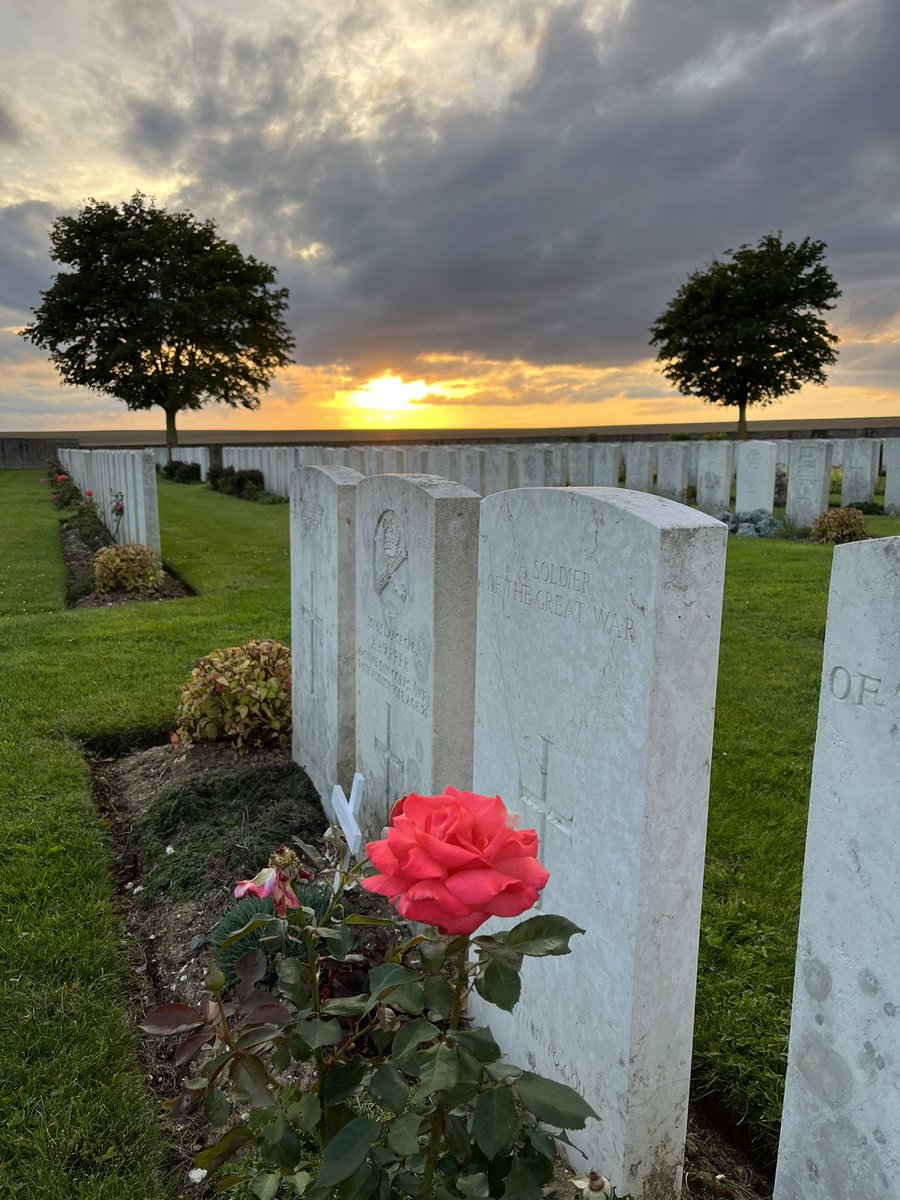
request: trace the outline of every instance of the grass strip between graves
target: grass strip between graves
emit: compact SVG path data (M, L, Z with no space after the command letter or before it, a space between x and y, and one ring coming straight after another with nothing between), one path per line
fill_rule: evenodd
M160 1119L137 1066L137 1035L124 1008L125 975L104 829L93 808L83 753L85 743L113 748L127 746L135 730L171 730L180 686L197 658L219 646L235 644L256 636L289 639L288 506L257 506L181 485L160 483L160 506L164 557L200 594L184 600L64 611L65 583L54 510L38 486L39 472L3 471L0 475L0 660L3 664L0 737L0 998L5 1019L0 1025L0 1194L56 1200L119 1200L123 1197L170 1200L182 1190L167 1167Z
M159 483L164 558L199 594L182 601L63 611L64 577L53 509L38 487L38 472L0 471L0 653L4 667L0 737L0 993L6 1020L0 1024L0 1193L56 1200L120 1200L121 1196L174 1200L179 1186L167 1170L159 1119L136 1064L137 1037L122 1006L125 981L104 830L92 807L83 745L125 748L135 730L171 730L179 688L199 655L255 637L289 638L288 507L254 505L185 485ZM762 1149L774 1149L783 1083L804 841L832 549L802 542L730 539L719 677L695 1044L696 1086L730 1109ZM869 517L875 535L900 534L900 519Z

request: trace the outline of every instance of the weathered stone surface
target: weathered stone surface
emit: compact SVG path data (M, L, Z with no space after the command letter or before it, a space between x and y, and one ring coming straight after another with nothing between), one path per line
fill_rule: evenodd
M693 1007L726 531L721 523L665 499L622 489L517 490L486 498L482 505L478 589L478 645L474 791L500 796L541 839L540 858L552 873L540 907L563 914L588 931L574 940L571 956L525 961L522 1000L513 1014L502 1013L473 997L476 1018L489 1023L510 1061L574 1085L600 1113L601 1121L572 1136L589 1163L610 1176L618 1189L651 1200L672 1200L678 1193L690 1070Z
M509 447L497 446L488 446L485 451L484 468L484 487L483 494L488 495L498 491L504 491L515 485L511 480L511 460L514 453Z
M884 510L886 514L897 515L900 511L900 438L884 439L882 450L882 460L885 472Z
M563 482L570 486L589 486L593 484L592 451L593 447L588 443L573 443L568 444L565 448L565 470Z
M786 1089L775 1193L776 1200L821 1200L825 1195L867 1200L895 1200L900 1178L900 1123L897 1118L900 1083L900 929L900 805L897 800L900 777L900 538L894 537L835 547L828 611L805 862Z
M427 475L389 475L364 480L358 487L357 526L356 679L357 767L367 782L360 823L368 837L379 836L394 802L407 792L438 793L450 785L467 790L471 781L476 616L475 595L479 496L459 484Z
M699 443L697 474L697 505L702 512L715 513L723 512L730 508L733 471L733 444L726 441L707 441Z
M615 487L619 486L620 466L622 462L622 445L615 443L601 443L593 446L593 469L592 486Z
M302 467L292 475L290 505L293 737L293 759L305 768L327 811L335 784L349 790L355 770L356 648L355 595L355 530L356 488L363 476L348 467Z
M480 447L467 445L460 447L458 454L458 482L482 496L484 489L484 481L483 474L485 451Z
M686 444L679 442L662 442L657 448L657 473L655 490L658 495L681 502L685 499L688 483L688 465Z
M831 472L831 446L825 440L797 439L790 444L786 509L785 514L787 522L797 528L809 529L818 517L828 506Z
M634 442L624 444L625 474L625 485L627 489L645 492L651 491L653 487L657 448L653 443L647 443Z
M777 448L774 442L754 440L740 443L737 450L737 471L735 512L746 513L762 510L773 513Z
M874 498L878 475L880 456L880 443L878 439L856 438L844 440L842 456L842 473L841 502L842 506L871 502Z

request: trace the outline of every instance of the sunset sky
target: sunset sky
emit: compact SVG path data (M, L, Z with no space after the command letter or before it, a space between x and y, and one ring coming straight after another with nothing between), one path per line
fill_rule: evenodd
M770 231L824 240L843 296L829 320L842 342L827 388L811 388L755 414L771 417L894 416L900 409L900 6L895 0L325 0L6 0L0 17L0 431L165 427L162 412L132 413L112 399L61 386L45 354L16 336L59 268L48 259L49 226L93 197L118 204L139 189L170 210L187 209L276 269L290 292L289 323L297 340L296 363L278 375L257 414L216 405L179 418L180 428L552 427L736 418L678 394L659 372L647 330L691 270Z

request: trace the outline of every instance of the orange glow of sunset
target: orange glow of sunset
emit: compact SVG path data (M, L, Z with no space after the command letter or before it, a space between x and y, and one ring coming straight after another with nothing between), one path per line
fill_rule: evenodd
M440 389L429 386L423 378L407 381L387 370L381 376L370 379L353 391L337 391L334 398L345 408L359 410L367 423L385 422L390 423L400 414L408 414L415 405L431 395L440 394Z

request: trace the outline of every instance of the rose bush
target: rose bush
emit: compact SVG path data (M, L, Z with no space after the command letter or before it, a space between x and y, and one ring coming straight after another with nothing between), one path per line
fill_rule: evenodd
M363 881L363 888L389 898L403 918L435 926L442 934L469 935L491 917L515 917L533 906L550 873L537 861L538 839L535 830L516 830L499 795L491 798L448 787L441 796L406 795L393 807L386 839L367 844L367 854L379 873Z
M350 864L348 848L336 826L328 833L325 851L297 842L325 898L321 910L290 903L294 881L310 873L290 851L280 848L257 878L237 885L240 894L272 894L281 886L282 914L257 916L223 940L223 949L256 932L269 947L297 943L304 955L275 954L275 994L266 989L272 966L261 948L246 951L236 963L233 988L214 964L207 979L213 998L201 1005L164 1004L151 1011L141 1027L150 1035L182 1038L173 1060L183 1067L205 1053L169 1110L178 1118L199 1109L225 1132L196 1156L196 1169L216 1175L217 1193L246 1188L261 1200L293 1194L308 1200L487 1200L572 1200L571 1187L552 1189L556 1144L597 1114L571 1087L506 1062L489 1029L469 1027L465 1019L467 999L473 989L487 1002L512 1012L520 996L523 960L568 954L570 937L584 932L561 916L537 913L494 935L469 934L491 915L518 915L534 902L549 875L538 861L535 831L515 829L500 799L449 789L442 796L406 796L394 808L387 838L368 846L380 876L365 878L369 863ZM442 931L413 932L397 919L345 911L344 900L359 884L391 896L419 921L427 911ZM366 925L392 927L395 939L373 959L357 933ZM574 1182L584 1194L617 1195L599 1172Z

